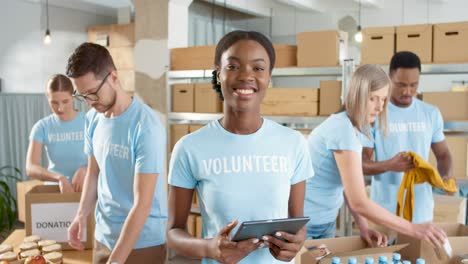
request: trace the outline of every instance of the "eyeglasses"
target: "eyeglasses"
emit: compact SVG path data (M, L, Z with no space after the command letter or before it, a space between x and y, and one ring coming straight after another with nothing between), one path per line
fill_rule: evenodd
M93 93L89 93L82 95L77 93L77 90L74 90L72 96L76 98L81 101L87 101L85 100L94 101L98 101L99 99L98 93L101 88L102 88L111 72L109 72L104 78L98 87L98 89Z

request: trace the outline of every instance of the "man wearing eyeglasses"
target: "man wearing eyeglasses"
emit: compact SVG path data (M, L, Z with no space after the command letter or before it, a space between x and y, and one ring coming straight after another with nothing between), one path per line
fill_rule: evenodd
M72 247L79 250L83 249L81 242L85 233L86 219L92 209L96 204L95 215L96 221L93 263L164 263L166 257L165 236L167 213L165 182L162 176L165 146L165 131L159 120L150 108L123 91L112 58L106 48L96 44L84 43L78 47L70 57L67 66L67 74L72 80L76 88L73 94L75 98L85 101L93 109L88 112L85 124L85 151L88 156L88 168L79 208L74 220L69 228L69 242Z

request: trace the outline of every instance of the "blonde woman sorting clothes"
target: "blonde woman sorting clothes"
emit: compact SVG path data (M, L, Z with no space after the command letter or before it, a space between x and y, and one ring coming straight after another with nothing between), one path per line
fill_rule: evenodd
M392 84L386 73L376 65L363 65L357 69L349 83L345 103L345 110L331 116L316 128L309 136L308 143L315 176L307 180L304 210L304 215L312 218L307 227L307 235L309 239L313 239L333 237L336 231L335 222L339 210L345 199L360 229L362 238L372 245L381 245L386 244L386 238L379 233L368 228L366 219L373 221L397 232L407 234L416 238L428 241L435 247L440 246L446 236L442 230L430 224L413 224L401 218L386 210L368 198L365 189L361 158L362 148L361 137L371 137L370 125L379 117L380 130L386 132L388 95Z

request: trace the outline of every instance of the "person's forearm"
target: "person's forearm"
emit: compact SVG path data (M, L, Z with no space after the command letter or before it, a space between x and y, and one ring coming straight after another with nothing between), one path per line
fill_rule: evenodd
M452 159L450 154L445 154L437 160L437 167L438 171L442 178L447 178L452 177L453 174Z
M391 213L378 205L370 199L366 199L358 204L351 206L356 213L375 223L379 223L379 224L397 232L402 234L406 234L411 236L415 236L414 230L411 223L408 221Z
M42 181L48 181L57 182L59 181L61 177L65 177L66 176L56 173L52 172L36 164L29 164L27 167L27 172L28 176Z
M390 170L388 163L388 161L377 162L370 160L363 160L362 163L363 170L363 174L368 176L372 176L383 173Z
M180 228L174 228L167 231L168 242L168 246L173 249L174 249L177 254L190 258L195 259L210 258L209 253L208 255L209 249L209 244L210 240L206 239L196 238L190 235L187 231Z
M135 204L130 211L126 220L124 224L118 240L113 250L109 259L110 262L114 261L118 263L125 263L125 262L136 244L146 221L149 215L151 208L151 204L146 205L139 204Z
M366 219L355 211L351 206L350 207L347 199L345 194L344 197L346 204L348 207L357 225L361 231L361 232L366 229L368 229L368 226L367 219Z
M85 177L80 203L77 214L86 218L94 207L95 207L97 199L97 189L99 173L94 174L96 175L91 174L87 174Z

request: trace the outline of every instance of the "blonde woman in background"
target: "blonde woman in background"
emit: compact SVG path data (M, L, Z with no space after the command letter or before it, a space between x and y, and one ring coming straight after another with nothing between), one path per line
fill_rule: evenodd
M307 235L308 239L330 238L335 236L336 227L335 222L339 210L345 199L361 231L361 237L371 246L383 245L387 244L386 237L376 231L369 229L366 218L382 225L397 232L406 234L429 242L435 247L439 247L446 237L444 232L431 224L413 224L401 218L386 210L369 199L366 194L361 160L362 146L361 141L363 136L371 139L370 124L379 118L379 129L385 134L387 123L387 108L389 91L391 87L390 79L382 69L375 65L363 65L356 70L349 83L345 103L345 110L330 117L313 130L308 139L310 154L315 173L315 177L308 179L306 186L306 195L304 207L304 215L312 218L307 227Z
M87 157L84 152L84 133L85 113L77 111L73 106L74 99L72 96L73 90L73 86L69 78L62 74L58 74L51 77L47 84L46 93L48 101L52 114L40 120L34 125L30 134L30 141L27 154L26 167L27 175L33 178L44 181L58 183L61 192L81 192L86 171ZM48 168L41 167L42 150L44 146L48 159Z

